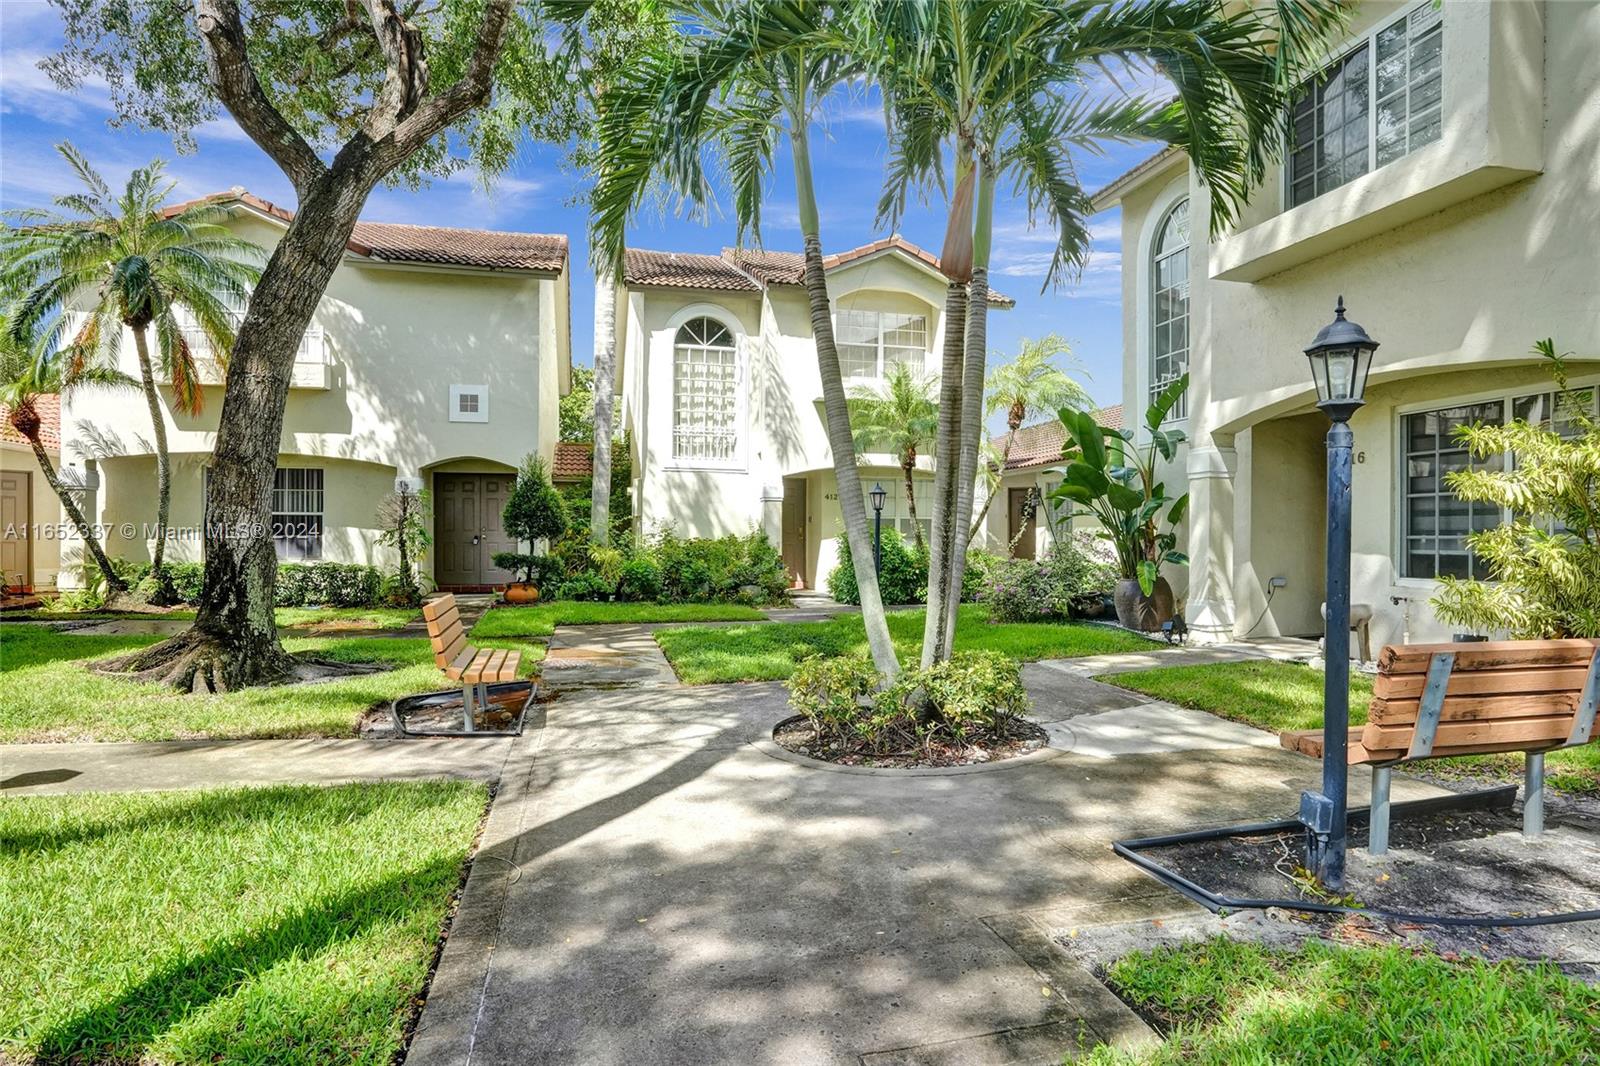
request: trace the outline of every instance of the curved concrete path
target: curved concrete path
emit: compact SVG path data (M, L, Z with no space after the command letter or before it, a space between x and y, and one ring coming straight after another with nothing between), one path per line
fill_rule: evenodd
M1149 1040L1144 1024L1048 939L1076 926L1189 912L1190 906L1110 853L1112 837L1287 815L1318 768L1206 715L1220 732L1194 722L1179 749L1140 750L1140 734L1159 728L1163 706L1042 663L1026 668L1039 716L1070 733L1073 750L980 772L914 776L885 771L848 773L771 756L761 744L788 710L781 685L684 686L630 682L606 689L597 657L589 656L584 684L547 706L547 719L517 742L408 1060L408 1066L450 1063L737 1064L1058 1062L1087 1043ZM1134 711L1147 717L1145 730L1107 729Z

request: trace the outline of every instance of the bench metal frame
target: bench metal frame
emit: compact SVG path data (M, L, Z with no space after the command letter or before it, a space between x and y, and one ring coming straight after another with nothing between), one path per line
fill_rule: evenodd
M1456 657L1454 652L1436 652L1431 656L1410 746L1404 758L1372 764L1371 807L1368 852L1373 855L1387 854L1389 841L1391 773L1395 766L1432 757L1435 739ZM1571 732L1565 742L1525 751L1523 827L1523 836L1529 840L1539 837L1544 829L1545 756L1549 751L1588 743L1593 733L1597 707L1600 703L1600 647L1592 657Z
M534 680L518 680L509 682L488 683L407 696L391 701L390 712L396 737L454 737L465 736L489 738L520 735L527 712L539 692ZM526 688L527 694L515 715L510 728L505 730L481 730L476 728L473 718L475 708L489 706L491 692L518 690ZM463 727L459 729L410 729L406 724L406 712L425 706L451 703L461 699L463 710Z

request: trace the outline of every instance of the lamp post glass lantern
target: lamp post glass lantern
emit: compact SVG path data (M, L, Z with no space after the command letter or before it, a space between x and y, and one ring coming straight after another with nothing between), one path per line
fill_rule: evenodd
M1351 531L1353 434L1347 421L1362 406L1372 356L1378 345L1361 326L1346 319L1342 294L1337 301L1334 321L1323 328L1305 351L1318 395L1318 406L1332 421L1327 436L1327 528L1324 659L1325 667L1322 792L1303 792L1299 819L1305 827L1305 865L1327 890L1343 888L1347 839Z
M881 575L881 531L882 511L886 501L887 493L880 483L875 483L869 494L874 512L874 567L876 575Z

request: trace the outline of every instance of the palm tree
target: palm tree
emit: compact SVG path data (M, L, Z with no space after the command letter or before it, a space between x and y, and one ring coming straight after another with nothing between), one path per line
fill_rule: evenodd
M55 198L53 210L16 212L25 228L9 231L4 244L6 281L28 286L15 326L24 330L36 319L87 304L78 341L107 343L125 326L132 332L155 442L158 484L156 534L151 564L160 599L171 600L163 562L171 492L170 460L156 369L171 384L173 406L183 414L199 414L205 401L187 319L217 361L225 366L235 336L229 306L243 306L259 273L260 247L238 238L220 224L226 213L222 206L201 202L165 214L161 208L177 184L165 178L162 160L134 170L117 198L83 155L68 142L56 146L84 186L83 192Z
M938 425L938 411L934 380L901 361L890 366L880 388L858 386L850 391L849 404L855 450L863 456L870 451L888 451L898 457L903 474L905 495L917 545L925 548L925 541L917 515L914 488L914 474L918 457L933 443Z
M1023 337L1017 358L996 368L989 376L984 412L987 420L1002 410L1007 412L1008 431L998 457L998 469L1003 474L1018 431L1033 413L1068 408L1081 410L1090 408L1092 401L1085 389L1055 362L1058 357L1071 354L1070 344L1058 334L1051 333L1036 341ZM980 531L997 493L991 491L985 497L983 506L973 521L967 537L969 543Z
M632 65L626 83L613 87L602 123L602 179L594 194L593 240L607 263L620 264L625 225L655 174L661 173L680 194L702 204L707 191L702 158L712 148L719 150L731 185L740 238L758 238L763 187L780 137L786 137L792 160L804 254L804 280L823 393L824 418L837 482L837 495L852 556L870 558L871 544L823 263L818 207L810 157L810 129L818 105L832 90L860 76L864 67L853 57L843 30L845 5L809 0L772 0L754 5L732 0L705 0L685 7L692 20L675 50L662 49ZM860 567L857 577L869 649L878 672L892 679L900 670L873 570Z
M1291 93L1349 9L1342 0L1277 0L1267 5L1238 5L1219 0L1146 0L1140 3L950 0L940 3L890 2L861 6L859 18L876 44L874 70L886 94L895 141L881 214L892 221L903 208L908 183L942 176L946 153L954 155L956 180L942 259L952 281L967 281L965 336L959 359L947 350L940 446L959 443L959 463L944 464L937 481L924 664L948 655L967 545L954 531L969 528L982 422L989 264L997 181L1008 176L1024 196L1031 219L1042 213L1058 237L1046 285L1080 269L1088 253L1088 198L1076 177L1069 149L1095 150L1109 140L1149 139L1183 147L1209 190L1214 231L1229 222L1282 148L1281 123ZM1129 91L1130 78L1105 78L1106 67L1152 70L1173 84L1175 97L1145 97Z
M26 439L45 478L103 576L109 597L127 591L127 585L116 572L70 489L62 480L41 440L42 419L36 405L39 398L55 394L64 399L81 389L93 387L137 387L131 378L97 360L103 351L94 346L76 345L58 348L61 333L59 320L53 328L19 327L12 307L0 316L0 404L10 425Z

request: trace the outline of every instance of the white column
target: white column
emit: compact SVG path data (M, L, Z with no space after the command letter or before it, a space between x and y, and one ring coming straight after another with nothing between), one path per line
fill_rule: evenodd
M1190 570L1185 616L1193 640L1204 644L1232 640L1236 613L1231 585L1234 548L1234 479L1237 468L1237 456L1232 437L1213 436L1213 444L1193 444L1188 453L1186 465L1190 497L1188 547Z

